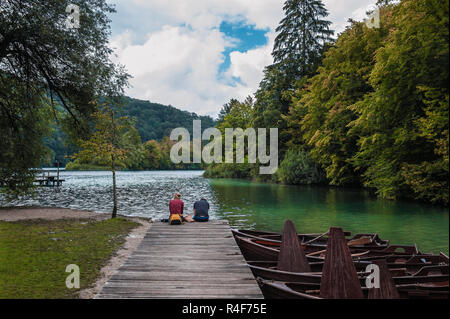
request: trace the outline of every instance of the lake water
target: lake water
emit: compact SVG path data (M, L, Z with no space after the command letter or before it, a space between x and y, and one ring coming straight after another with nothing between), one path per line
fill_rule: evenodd
M210 215L214 219L226 219L235 227L274 231L281 231L284 220L289 219L293 220L299 232L323 233L331 226L338 226L353 232L378 232L382 238L390 239L392 243L403 244L412 244L416 242L421 250L428 252L449 251L449 212L447 208L408 202L380 200L361 190L291 186L256 183L239 180L227 180L206 179L202 177L202 171L160 171L156 172L118 172L117 178L118 188L119 213L124 215L150 217L157 220L168 216L168 202L175 191L180 192L188 212L192 213L193 202L201 197L207 198L211 205ZM62 172L60 177L66 180L61 188L39 188L35 197L22 198L18 201L7 203L0 197L0 206L12 205L25 206L35 205L72 208L105 212L112 212L112 181L110 172Z

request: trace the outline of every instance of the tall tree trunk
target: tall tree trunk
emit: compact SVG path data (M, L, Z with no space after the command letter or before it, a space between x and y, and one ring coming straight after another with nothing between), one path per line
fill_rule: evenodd
M115 126L114 111L111 112L113 130L112 135L113 146L113 150L111 156L111 160L112 160L111 164L113 180L113 207L112 218L116 218L117 214L117 199L116 178L115 157L114 153L115 151L115 131L116 127Z
M115 162L114 155L112 155L112 167L113 185L113 205L114 205L112 214L112 218L116 218L117 214L117 200L116 181L116 177Z

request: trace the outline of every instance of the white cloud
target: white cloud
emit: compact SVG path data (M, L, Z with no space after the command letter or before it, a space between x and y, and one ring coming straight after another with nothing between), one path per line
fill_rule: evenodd
M226 38L217 30L211 30L207 32L195 32L186 27L174 26L164 26L161 30L150 34L144 44L129 44L127 35L116 37L112 42L112 46L117 48L118 61L126 66L129 72L134 77L131 81L132 87L127 93L134 97L165 103L202 113L215 111L217 105L224 97L223 93L217 93L217 74L219 66L225 57L221 54L226 46L230 45Z
M332 27L336 34L336 35L341 32L345 30L345 26L348 25L348 19L351 18L355 20L363 20L366 16L366 11L374 7L376 0L322 0L329 13L328 19L334 23Z
M226 76L231 77L240 78L242 83L246 86L241 87L241 92L237 96L242 99L249 95L248 88L252 88L254 92L262 79L262 72L265 66L272 64L273 60L271 54L272 49L275 37L275 33L271 31L268 35L269 40L267 45L262 47L250 50L246 52L241 52L237 51L231 52L230 56L231 64Z
M111 46L116 48L117 60L124 65L134 78L130 81L132 86L126 93L133 97L170 105L202 114L216 114L224 103L233 98L243 99L255 92L262 78L264 67L272 62L271 53L275 36L274 30L283 16L282 6L284 1L280 0L121 0L110 0L120 6L127 6L129 12L139 12L139 16L121 17L121 24L135 24L137 28L129 27L111 40ZM267 45L244 52L235 51L230 54L231 68L222 77L218 77L218 71L225 58L223 53L227 47L233 47L233 39L228 39L218 30L222 21L243 21L260 29L269 29ZM323 0L330 13L329 19L334 22L333 29L339 32L344 30L348 18L361 19L369 5L373 4L376 0ZM231 77L241 78L241 82L231 86ZM140 34L143 25L148 26L147 34ZM135 38L140 38L139 44L134 42ZM139 17L137 21L131 21L135 17Z
M163 15L169 18L172 22L179 23L185 23L191 25L194 29L215 27L219 26L223 19L240 19L244 18L249 24L253 24L258 28L271 28L277 25L282 16L282 11L283 1L279 0L131 0L134 4L142 6L157 13L159 15Z

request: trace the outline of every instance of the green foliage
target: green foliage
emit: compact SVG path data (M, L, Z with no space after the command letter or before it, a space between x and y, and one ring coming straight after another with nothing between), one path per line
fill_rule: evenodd
M40 90L34 90L26 87L22 83L7 76L0 71L0 179L0 191L6 194L8 198L12 199L32 189L35 176L34 172L29 168L38 167L42 158L46 157L47 151L42 140L50 134L49 121L51 117L51 110L49 102ZM36 109L24 107L27 103L41 105Z
M387 35L388 26L386 22L381 29L368 29L363 23L353 22L351 26L341 33L337 42L326 53L317 74L309 80L306 87L297 89L289 114L286 118L290 126L291 146L306 144L310 149L311 157L320 163L325 170L331 185L357 185L361 183L359 175L350 160L358 150L357 145L358 136L349 132L348 124L358 117L351 107L373 89L368 80L375 63L374 54L379 49Z
M314 74L319 63L323 49L333 33L328 27L331 23L322 19L328 15L321 1L287 0L284 6L285 15L276 31L279 33L275 41L273 53L275 64L265 67L264 76L255 95L255 101L250 113L243 113L242 120L238 118L240 112L239 107L232 107L241 103L233 99L219 114L219 127L223 131L225 127L233 128L240 127L244 129L248 127L259 128L279 128L279 154L282 159L287 149L287 144L290 138L288 127L285 116L288 114L294 88L297 82L303 83L307 76ZM240 175L244 171L247 178L267 180L274 180L273 176L260 176L257 169L250 165L244 170L238 169L239 174L229 165L219 165L224 171L213 166L208 167L207 175L213 175L222 177ZM234 115L232 109L236 110Z
M110 169L111 168L105 165L99 165L88 163L81 163L80 159L76 159L72 161L67 163L65 169L67 171L106 171Z
M359 135L359 150L353 158L354 165L364 170L365 185L376 188L378 194L386 198L409 197L422 199L434 197L430 193L436 193L437 185L448 186L448 168L444 170L445 151L435 151L436 147L444 150L445 146L439 147L443 140L448 139L448 118L445 122L441 118L448 116L448 69L449 65L448 22L449 1L429 0L403 0L393 8L389 15L392 25L389 36L376 55L376 63L370 75L370 82L375 91L368 94L352 108L358 113L358 118L352 124L351 132ZM429 185L430 189L424 193L418 185L419 180ZM442 189L437 192L435 201L442 201ZM422 122L430 125L424 130L420 128ZM416 172L407 172L412 168L416 168ZM441 185L444 175L446 181Z
M221 163L208 166L203 176L207 178L232 178L247 179L251 178L251 173L252 165L247 163L239 164L240 163L234 164Z
M135 126L144 141L155 140L161 141L165 136L169 136L172 130L179 127L185 127L192 135L192 130L193 120L201 120L203 129L213 127L215 124L214 120L208 116L198 116L197 114L179 110L173 107L130 98L126 97L123 101L123 107L121 113L122 116L128 116L136 120Z
M282 116L287 114L289 110L289 105L291 98L291 90L293 86L292 79L286 76L282 70L277 65L273 65L266 68L264 72L264 77L255 95L256 99L252 121L254 128L279 128L280 132L280 145L283 151L284 146L288 139L283 133L287 127L286 121Z
M129 150L124 147L130 147L130 140L132 136L128 135L132 129L130 121L127 117L116 117L114 110L105 104L100 110L93 114L93 118L95 122L95 131L89 139L79 141L80 151L73 156L74 159L78 159L80 164L88 163L108 167L113 170L115 165L119 167L126 167Z
M254 100L249 96L243 103L235 99L231 99L229 103L225 104L219 114L219 118L216 127L222 132L222 149L224 155L225 153L225 128L240 128L244 130L252 127L252 121L254 110ZM225 157L222 158L223 163L215 163L207 166L204 176L211 178L242 178L247 179L253 176L252 168L256 165L248 163L248 157L244 158L245 163L232 164L230 163L224 163ZM244 152L248 153L248 142L246 140ZM236 141L234 141L234 157L236 154Z
M226 128L240 128L245 129L251 127L251 123L253 116L254 101L250 96L242 103L235 99L231 99L229 103L225 104L219 114L219 118L216 127L220 129L223 135Z
M298 80L315 72L316 69L320 62L322 51L324 44L331 41L331 37L334 32L328 28L332 22L322 19L329 15L321 0L287 0L284 5L285 16L281 21L276 31L278 34L275 40L273 52L274 62L279 65L292 81Z
M288 114L293 91L297 81L304 82L307 77L314 74L320 62L324 46L331 41L332 31L328 29L331 22L322 19L329 14L320 0L287 0L284 5L285 16L281 21L277 29L278 34L275 40L273 55L275 64L267 67L264 72L264 77L255 95L256 99L253 123L254 127L275 128L279 129L280 156L283 157L287 147L286 143L290 140L287 122L284 116Z
M115 169L124 170L171 170L194 169L201 169L203 164L174 164L170 157L170 151L175 142L170 140L169 137L164 137L161 142L154 140L143 143L138 130L134 127L135 121L125 116L112 118L117 112L107 108L104 108L98 112L94 113L93 119L95 124L94 133L88 139L79 141L78 146L80 150L76 154L71 157L75 160L66 164L66 170L111 170L113 156Z
M416 123L419 134L434 146L435 159L431 161L424 161L418 164L411 164L405 163L402 168L402 175L406 183L414 192L416 198L434 203L445 204L449 202L449 100L449 96L448 91L428 88L421 88L425 96L424 100L425 108L425 115L417 120Z
M127 152L126 160L125 161L126 167L132 170L139 170L143 168L142 164L147 156L146 150L141 140L139 133L135 127L132 125L128 129L128 131L123 134L119 143Z
M150 141L149 141L144 144L145 152L146 156L142 164L144 168L157 170L161 168L165 168L162 162L163 155L162 151L161 146L157 141L153 140L152 140Z
M197 114L179 110L173 107L125 97L121 101L123 107L119 111L119 115L134 119L134 126L137 130L143 141L162 141L164 137L169 136L172 130L179 127L184 127L192 134L192 128L193 120L201 120L203 129L215 126L214 120L208 116L198 116ZM65 132L58 127L56 127L52 137L46 140L46 144L52 151L51 158L49 165L54 163L57 160L64 164L67 163L67 158L70 158L77 150L76 143L77 137L74 142ZM149 166L155 168L155 166Z
M1 190L15 196L30 192L33 188L32 168L39 167L43 161L49 161L47 150L42 141L49 135L50 119L56 117L60 107L64 108L67 115L65 123L74 137L78 137L89 128L87 122L95 108L92 102L98 96L113 96L121 94L128 78L122 67L113 64L110 59L112 51L108 44L110 32L108 15L115 10L104 0L57 0L53 1L33 0L28 1L14 0L1 0L0 5L0 108L2 141L1 148L3 155L0 156L0 178L7 183ZM64 23L67 17L66 8L70 4L76 4L80 9L80 28L71 30ZM53 114L48 112L50 104L53 109Z
M323 173L320 168L310 157L307 151L299 150L289 150L280 165L277 175L280 182L286 184L302 185L309 184L319 184L325 182L325 178Z

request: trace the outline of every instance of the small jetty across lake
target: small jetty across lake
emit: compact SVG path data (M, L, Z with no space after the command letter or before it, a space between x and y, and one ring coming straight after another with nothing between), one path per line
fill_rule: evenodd
M44 170L35 178L34 183L36 183L40 186L53 187L57 186L58 187L62 185L62 184L65 180L60 178L60 170L59 168L56 170ZM56 173L56 175L51 175L51 173Z
M211 221L207 223L187 223L177 226L172 226L165 223L157 222L152 225L140 245L128 259L108 281L96 298L102 299L109 298L145 298L166 299L175 298L179 299L222 298L248 298L261 299L263 296L259 287L244 259L234 239L228 221Z

